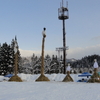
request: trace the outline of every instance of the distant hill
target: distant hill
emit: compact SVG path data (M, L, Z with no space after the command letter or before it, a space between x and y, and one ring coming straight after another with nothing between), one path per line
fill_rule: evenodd
M71 62L75 62L78 61L74 58L70 59L68 59L66 60L67 64L69 62L73 63Z
M71 62L73 67L78 67L76 66L81 67L89 67L93 66L94 60L95 59L97 59L97 61L100 68L100 56L95 54L93 55L86 56L79 60L77 60L73 62Z

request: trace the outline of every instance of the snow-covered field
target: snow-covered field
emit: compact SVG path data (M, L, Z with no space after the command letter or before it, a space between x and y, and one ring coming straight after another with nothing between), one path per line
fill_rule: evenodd
M18 75L22 78L22 80L25 82L10 82L4 81L2 80L4 79L8 80L8 78L4 78L3 76L0 76L0 81L2 81L4 82L0 82L0 100L100 100L100 83L82 83L76 82L78 79L78 75L76 74L71 74L71 75L74 80L74 82L61 82L65 76L64 74L56 74L46 75L50 80L50 82L35 82L39 75L21 74Z

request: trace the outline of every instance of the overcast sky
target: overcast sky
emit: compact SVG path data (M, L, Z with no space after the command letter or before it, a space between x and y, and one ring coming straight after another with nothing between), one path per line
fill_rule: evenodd
M57 47L62 47L63 45L63 38L62 25L62 21L58 19L58 9L60 6L60 2L63 0L0 0L0 42L1 44L5 42L9 43L10 45L11 41L15 36L16 35L20 50L22 56L31 56L34 52L37 56L41 54L42 36L41 32L42 34L43 27L46 27L46 32L47 36L45 42L45 54L57 54L57 52L55 51ZM74 58L79 59L85 56L87 56L93 54L100 54L100 0L66 0L68 1L69 15L69 19L65 21L66 27L66 45L69 46L69 50L67 50L67 58ZM64 0L64 4L67 2Z

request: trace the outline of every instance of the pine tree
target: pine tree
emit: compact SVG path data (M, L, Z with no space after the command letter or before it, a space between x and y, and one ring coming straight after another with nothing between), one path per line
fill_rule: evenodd
M13 59L11 51L12 51L11 47L9 47L11 46L6 43L5 43L1 46L0 53L0 74L2 75L6 75L8 73L12 73L13 63L12 59Z
M14 63L15 59L14 52L14 39L12 39L10 47L11 47L11 53L10 51L12 58L12 71L14 74Z

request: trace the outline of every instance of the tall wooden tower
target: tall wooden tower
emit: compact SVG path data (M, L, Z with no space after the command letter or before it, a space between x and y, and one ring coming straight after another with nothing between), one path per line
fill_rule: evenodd
M63 24L63 56L64 70L64 75L66 72L66 38L65 35L66 37L65 28L65 20L69 18L68 11L68 2L66 2L66 7L64 7L63 2L63 0L62 0L62 4L60 4L60 8L58 8L58 19L61 20L62 20Z

